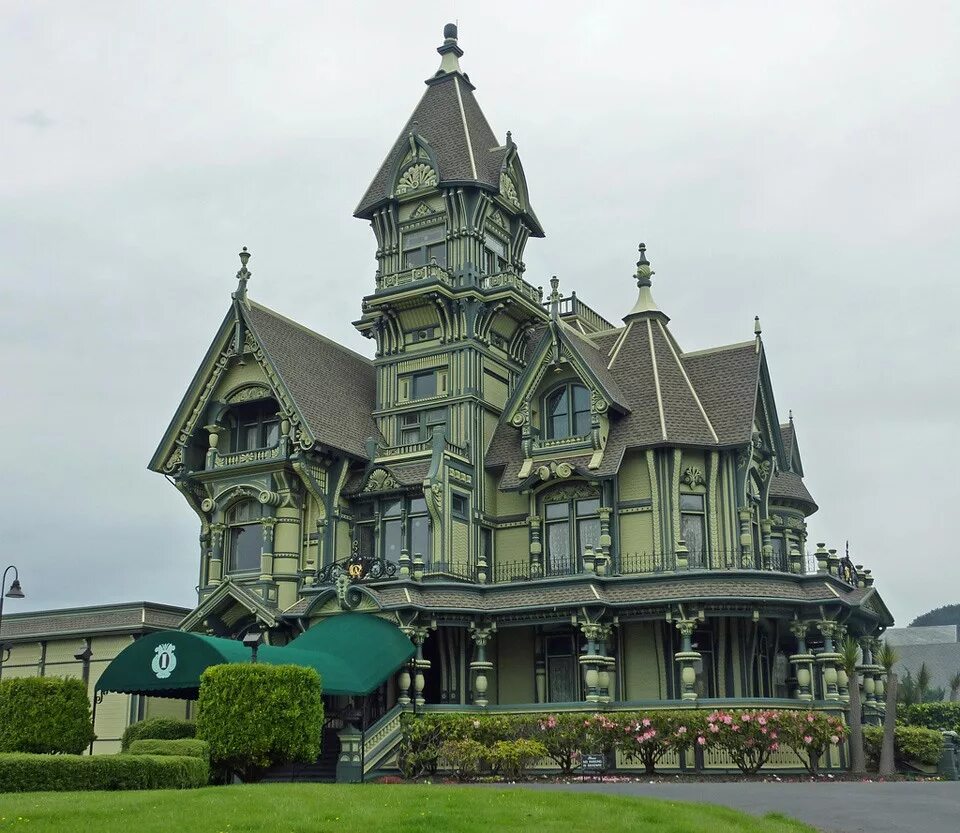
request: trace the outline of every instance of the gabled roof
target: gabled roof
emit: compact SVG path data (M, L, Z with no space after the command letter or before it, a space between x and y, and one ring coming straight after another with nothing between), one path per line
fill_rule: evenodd
M247 320L277 372L287 387L316 441L361 458L367 458L366 438L380 436L371 412L375 411L376 391L375 370L370 360L327 338L251 300L247 314Z
M785 454L780 470L774 473L770 486L770 493L771 497L791 500L807 504L813 511L817 511L818 506L803 482L803 473L796 441L796 432L792 418L788 423L779 426Z

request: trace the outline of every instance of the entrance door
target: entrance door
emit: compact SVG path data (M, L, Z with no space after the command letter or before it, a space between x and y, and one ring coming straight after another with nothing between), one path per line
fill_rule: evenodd
M573 635L547 636L546 645L547 696L548 702L578 702L580 698L579 670Z

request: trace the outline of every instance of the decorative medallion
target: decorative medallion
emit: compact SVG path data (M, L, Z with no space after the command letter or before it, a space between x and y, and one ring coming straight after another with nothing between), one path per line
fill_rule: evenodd
M377 468L372 471L366 484L363 490L365 492L382 491L399 488L400 485L391 473L385 469L381 468Z
M430 166L423 163L417 163L406 169L400 177L395 190L396 195L401 195L422 188L436 185L438 180L435 170Z
M165 679L169 678L176 667L177 663L176 655L174 655L175 647L172 643L165 643L156 647L155 654L151 663L151 668L155 675L159 679Z
M511 178L505 173L501 173L500 178L500 193L502 197L517 208L521 208L521 205L516 187Z
M425 201L421 201L414 210L411 215L411 219L417 219L431 215L435 213Z
M680 478L681 482L692 488L706 484L703 473L698 467L690 466L683 470Z

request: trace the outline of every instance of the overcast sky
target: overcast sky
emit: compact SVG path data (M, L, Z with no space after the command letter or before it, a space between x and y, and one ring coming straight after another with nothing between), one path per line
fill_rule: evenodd
M543 285L555 274L610 320L619 320L635 301L635 246L644 239L655 272L653 292L685 350L746 340L759 313L781 417L794 410L808 486L822 508L810 520L810 540L841 548L849 537L853 559L870 567L899 625L937 605L960 602L957 536L958 421L960 146L960 5L954 3L430 2L56 2L0 0L0 316L4 447L0 499L6 510L0 566L18 564L27 600L7 603L7 611L141 599L193 605L198 572L197 519L170 483L145 467L229 304L241 244L251 247L250 296L369 356L372 346L352 329L362 295L373 290L375 239L351 213L438 64L443 23L459 19L462 64L498 137L512 129L546 236L527 247L528 280Z

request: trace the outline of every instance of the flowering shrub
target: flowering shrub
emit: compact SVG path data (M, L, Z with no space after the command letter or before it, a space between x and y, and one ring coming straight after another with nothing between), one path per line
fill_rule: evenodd
M657 763L669 752L679 752L695 745L706 746L706 725L703 712L691 711L651 711L647 713L621 715L618 746L628 758L643 763L646 774L653 774Z
M707 743L724 749L731 757L738 768L745 774L755 774L766 762L772 753L778 750L780 745L780 713L772 710L737 710L730 711L716 710L707 716Z
M831 745L838 745L847 734L847 727L839 718L815 712L788 711L780 713L780 723L783 743L793 750L810 774L816 774L819 767L819 761Z
M547 757L551 758L560 769L562 774L569 775L579 761L581 750L588 747L588 735L589 725L585 724L584 715L575 713L562 713L549 715L538 719L534 736L545 748Z
M477 740L463 739L465 740L447 740L440 747L438 757L454 775L460 781L472 781L478 776L486 758L487 748Z

